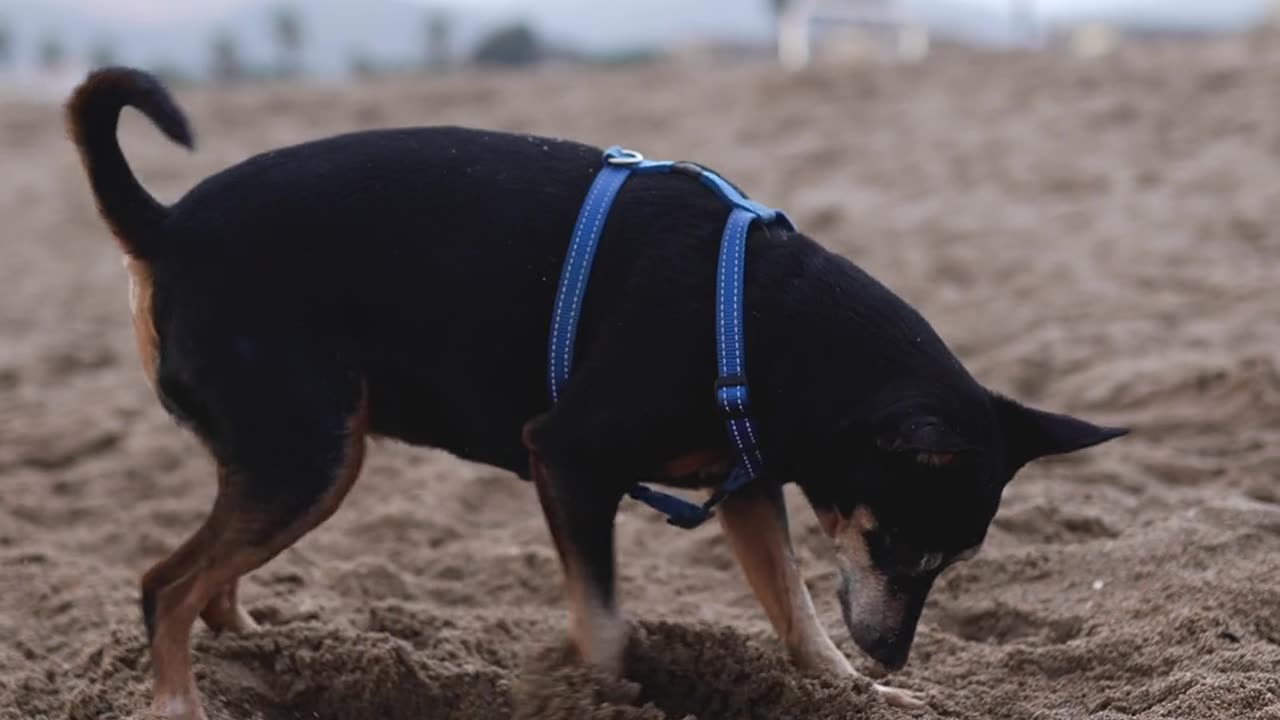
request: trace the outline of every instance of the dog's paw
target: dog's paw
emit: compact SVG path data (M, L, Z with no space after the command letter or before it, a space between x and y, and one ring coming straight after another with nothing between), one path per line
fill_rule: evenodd
M216 597L201 613L201 618L212 631L219 634L224 632L241 635L254 633L260 629L259 625L239 603L223 601Z
M891 706L906 709L925 709L928 705L920 694L902 689L888 686L878 683L873 683L872 687L876 694Z
M209 720L198 699L194 697L173 696L165 698L157 697L152 703L149 709L141 715L146 720Z
M826 636L819 639L812 639L808 642L800 643L791 643L790 654L793 664L804 673L814 675L825 675L833 677L853 677L859 675L850 662Z

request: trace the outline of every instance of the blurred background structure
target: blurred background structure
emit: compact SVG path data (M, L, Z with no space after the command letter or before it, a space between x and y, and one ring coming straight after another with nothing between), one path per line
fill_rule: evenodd
M469 64L512 67L556 63L623 64L667 56L778 56L794 68L816 59L919 58L937 41L998 49L1052 47L1088 55L1106 51L1122 38L1231 32L1259 25L1273 12L1274 0L696 0L538 0L188 0L0 0L0 88L58 96L89 68L117 62L146 67L174 81L242 81L278 77L303 77L329 83L369 75L443 71Z

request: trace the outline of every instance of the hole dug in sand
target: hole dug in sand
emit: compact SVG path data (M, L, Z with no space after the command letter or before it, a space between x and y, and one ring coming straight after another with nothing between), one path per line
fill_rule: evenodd
M900 719L911 715L884 705L865 680L808 677L798 673L780 651L727 627L648 622L635 624L625 660L625 678L613 678L572 661L564 643L540 644L555 631L543 625L538 633L500 633L495 626L439 627L411 640L383 630L358 629L332 621L268 626L255 635L215 637L199 632L195 644L196 676L210 720L364 720L710 720L752 718L773 720ZM150 668L141 637L122 629L111 634L111 642L86 654L75 674L82 681L67 707L67 717L79 720L146 719Z
M565 651L543 653L539 662L551 662L553 666L528 671L514 691L515 717L524 720L608 719L613 720L709 720L723 718L757 718L773 720L812 720L905 717L900 711L893 711L871 692L869 680L806 677L798 673L778 650L764 649L735 630L725 627L696 626L659 622L636 623L626 656L625 680L615 680L565 662Z
M425 718L495 718L509 716L508 679L502 669L455 652L420 653L407 643L384 633L338 629L332 626L307 623L279 628L256 637L219 639L217 653L222 660L242 664L240 669L221 667L202 681L212 717L217 717L215 703L222 701L232 717L247 717L236 706L266 714L267 718L314 718L318 720L347 720L358 718L385 720L421 720Z

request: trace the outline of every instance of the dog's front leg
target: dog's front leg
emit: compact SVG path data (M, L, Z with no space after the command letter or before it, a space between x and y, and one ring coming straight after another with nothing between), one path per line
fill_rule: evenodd
M858 675L847 658L839 651L819 621L811 597L800 573L791 543L786 509L781 487L776 485L749 486L728 497L718 511L721 524L750 585L795 664L806 671L846 676ZM914 693L873 682L873 690L891 705L911 709L925 707L925 703Z
M748 487L728 497L717 511L722 527L728 537L749 584L795 664L806 671L849 676L856 674L848 659L840 652L821 625L808 590L803 581L790 539L785 505L780 485L763 484Z
M570 631L572 644L583 661L613 674L620 674L627 637L627 626L618 613L615 599L614 519L621 496L605 489L607 484L564 470L548 468L533 451L530 460L531 476L536 485L539 499L564 570L571 616Z

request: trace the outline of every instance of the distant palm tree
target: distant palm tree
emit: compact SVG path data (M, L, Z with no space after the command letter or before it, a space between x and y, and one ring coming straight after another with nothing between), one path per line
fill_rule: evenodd
M497 28L482 38L473 52L472 61L478 65L483 65L517 67L535 64L542 58L544 49L541 41L530 25L523 23L514 23Z
M47 70L54 70L60 68L64 63L66 59L66 51L62 41L55 36L50 35L43 39L39 47L39 63L41 67Z
M12 63L13 49L13 45L11 32L6 21L0 20L0 67L7 67Z
M220 81L234 81L242 78L244 74L244 67L240 57L238 44L234 37L226 32L214 37L211 45L210 58L210 73L213 78Z
M769 6L772 11L775 27L775 32L780 31L783 15L791 4L791 0L769 0Z
M447 14L437 11L430 14L427 19L424 38L426 43L425 58L428 67L434 69L442 69L450 65L452 53L451 43L452 29L452 22Z
M351 76L356 78L365 79L375 77L378 73L378 68L376 62L363 52L353 52L348 59L348 71Z
M118 64L118 57L114 46L110 41L102 40L97 43L90 49L88 57L90 66L94 68L108 67Z
M303 33L301 20L295 8L283 7L277 10L273 19L273 28L279 54L279 73L286 76L297 74L301 68L301 52L303 41Z

